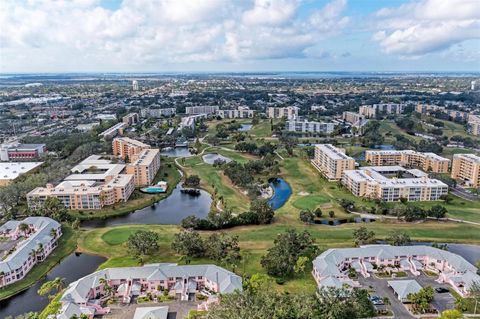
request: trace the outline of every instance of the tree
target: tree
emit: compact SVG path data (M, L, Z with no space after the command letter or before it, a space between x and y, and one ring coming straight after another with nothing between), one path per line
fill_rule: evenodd
M358 246L371 243L375 240L375 234L373 231L369 231L366 227L362 226L357 229L353 231L353 235L355 244Z
M323 213L322 214L322 210L320 208L316 208L314 212L314 213L317 218L321 218Z
M186 185L184 186L193 187L198 187L200 184L200 179L198 175L191 175L187 177L184 183Z
M258 218L258 222L261 224L269 224L272 222L274 215L274 211L270 205L269 204L267 200L263 199L256 199L251 202L250 208L250 212L251 211L256 214Z
M150 255L159 248L158 241L160 236L156 233L151 231L145 231L141 230L134 233L129 236L127 241L127 245L129 252L133 254L134 256L141 257L145 255Z
M298 274L299 273L304 273L306 268L307 264L310 260L308 257L304 256L300 256L297 260L294 267L294 272Z
M332 210L330 210L329 213L328 212L330 218L334 218L335 216L335 212Z
M412 293L407 296L408 300L412 303L412 306L415 312L420 313L426 313L427 311L430 307L430 302L433 300L434 292L433 288L430 286L428 286L421 289L416 293Z
M64 205L58 198L54 197L47 197L42 206L35 210L33 214L42 216L49 217L57 221L67 221L71 218L69 217L67 208Z
M394 246L401 246L408 245L411 241L410 237L407 233L399 231L395 231L389 235L386 240L388 243Z
M27 232L30 228L28 224L24 223L20 223L18 226L19 231L23 232L25 238L26 236L27 238Z
M40 296L48 295L49 299L52 299L54 295L52 292L58 293L59 292L65 287L65 280L64 278L56 277L54 280L43 283L39 290L37 292Z
M449 309L444 311L443 311L439 317L437 318L440 319L459 319L463 318L463 317L462 313L458 310L454 309Z
M435 205L431 207L427 214L431 217L438 218L436 219L444 218L446 214L448 211L444 206L440 205Z
M294 267L297 261L300 256L312 257L316 251L316 247L314 245L315 241L307 231L299 233L292 229L288 229L286 232L278 235L274 242L274 246L268 250L266 255L261 258L261 263L269 275L284 277L290 277L294 272Z
M224 233L214 233L208 237L205 243L205 255L210 258L218 262L223 262L230 265L234 266L238 264L241 259L240 250L238 243L238 236L230 236Z
M307 224L310 224L314 222L315 215L310 211L308 210L301 210L299 214L299 219L303 222Z
M205 255L204 241L201 237L197 231L182 230L181 232L174 235L174 239L171 245L172 249L176 252L183 255L191 258L202 257Z

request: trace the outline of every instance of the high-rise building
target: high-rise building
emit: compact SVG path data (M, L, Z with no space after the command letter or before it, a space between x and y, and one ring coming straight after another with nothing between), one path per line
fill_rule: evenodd
M135 91L139 90L139 85L137 80L133 80L132 83L132 89Z
M451 177L463 181L467 186L474 187L480 187L480 157L474 154L456 154L453 156Z
M128 114L122 118L122 122L130 126L135 124L139 123L139 117L138 113L130 113Z
M118 156L124 160L133 161L137 158L140 153L145 149L149 149L150 145L141 142L127 137L118 137L113 140L112 143L113 155Z
M316 144L315 147L314 159L311 162L314 167L321 172L324 176L330 180L340 180L344 171L347 170L353 170L355 167L355 160L351 157L347 156L344 149L338 148L330 144Z
M473 92L476 88L476 81L471 81L471 89Z
M159 149L143 149L136 159L126 166L126 173L134 175L135 186L145 186L150 185L153 181L157 173L160 168L160 154Z

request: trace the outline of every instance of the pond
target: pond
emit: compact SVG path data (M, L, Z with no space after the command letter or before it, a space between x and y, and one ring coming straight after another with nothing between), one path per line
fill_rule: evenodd
M64 259L56 266L43 278L29 288L14 296L5 300L0 301L0 318L4 318L7 316L14 316L14 317L27 312L38 312L42 310L48 305L49 301L48 296L40 296L36 293L44 282L55 279L57 277L65 278L66 285L86 275L91 273L97 269L99 265L107 259L103 257L74 252Z
M271 207L275 210L276 210L280 208L287 202L290 197L292 193L292 190L290 186L286 181L281 178L276 178L270 181L270 185L275 193L273 195L268 201Z
M92 228L126 224L179 224L181 220L188 216L193 215L200 218L206 217L210 210L212 199L209 193L201 189L198 195L193 195L182 193L182 187L179 183L169 196L155 203L155 204L136 211L127 215L109 218L110 219L99 219L89 220L82 222L82 227Z
M330 219L332 220L326 219L321 219L315 220L315 224L327 225L332 226L336 226L348 223L368 223L375 222L375 219L358 217L351 217L353 218L345 219Z
M210 153L202 156L203 161L208 164L212 165L216 162L214 161L220 160L226 163L228 163L232 161L231 159L222 155L215 153Z
M243 131L241 132L248 131L254 126L251 124L241 124L241 127L237 130L239 131Z
M172 157L187 157L193 155L188 147L168 147L170 148L166 148L162 149L160 154L163 156Z

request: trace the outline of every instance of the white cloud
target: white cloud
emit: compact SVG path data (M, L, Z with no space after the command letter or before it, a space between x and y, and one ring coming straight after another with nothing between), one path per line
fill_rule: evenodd
M406 58L417 58L433 52L441 51L468 40L480 38L480 4L478 0L420 0L407 3L396 8L384 8L376 12L375 17L377 32L371 37L374 41L378 42L384 52L397 55Z
M25 66L40 68L49 63L74 68L111 66L179 63L209 61L238 61L298 57L305 56L308 49L317 45L325 38L341 31L350 20L342 15L347 0L332 0L323 8L310 10L306 17L298 18L301 0L251 0L247 1L205 0L124 0L118 9L111 11L100 6L100 2L95 0L59 1L31 0L20 3L16 0L0 0L0 71L20 69Z

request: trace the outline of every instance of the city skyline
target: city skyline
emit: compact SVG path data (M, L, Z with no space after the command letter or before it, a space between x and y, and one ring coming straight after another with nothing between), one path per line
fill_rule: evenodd
M478 60L480 53L480 11L476 2L471 0L443 1L439 0L393 1L384 2L367 0L297 1L176 1L85 0L66 2L36 1L3 1L0 5L0 26L5 32L0 33L0 73L117 72L258 72L281 71L345 71L402 72L457 71L480 72Z

